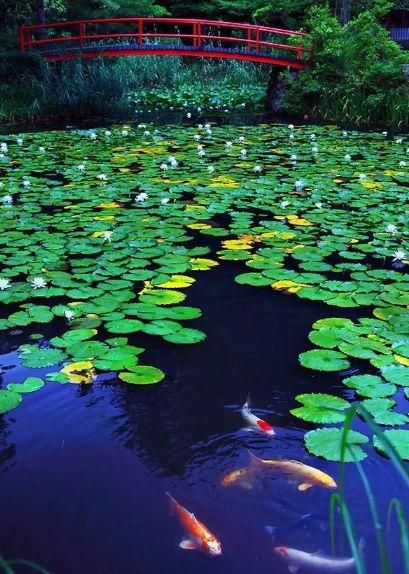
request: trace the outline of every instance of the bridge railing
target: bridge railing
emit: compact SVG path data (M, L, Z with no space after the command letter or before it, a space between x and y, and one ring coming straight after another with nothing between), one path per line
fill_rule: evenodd
M311 50L306 46L305 33L263 26L210 20L163 18L138 18L119 18L97 19L49 23L37 25L21 26L19 30L20 46L21 51L38 51L44 55L76 49L80 53L84 50L103 45L114 46L123 43L136 49L160 44L168 45L177 42L182 46L195 50L207 49L215 46L221 49L235 47L247 53L272 55L277 53L302 62L307 62L311 56Z

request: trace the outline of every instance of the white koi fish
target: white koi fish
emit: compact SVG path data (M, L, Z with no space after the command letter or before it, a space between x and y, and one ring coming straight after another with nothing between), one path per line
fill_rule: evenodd
M313 553L309 553L298 549L286 547L275 547L274 552L280 556L288 565L288 569L291 574L296 574L300 570L311 572L322 572L326 574L331 572L338 573L353 571L356 563L354 558L337 558L324 555L319 552Z
M256 431L261 432L269 436L274 436L275 432L273 428L270 424L258 417L252 413L249 407L249 396L241 409L242 418L243 417L247 424L246 430L251 431Z

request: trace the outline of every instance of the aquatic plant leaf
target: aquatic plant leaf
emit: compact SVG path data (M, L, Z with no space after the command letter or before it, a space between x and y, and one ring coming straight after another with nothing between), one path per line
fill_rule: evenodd
M172 291L164 289L158 289L156 290L150 290L140 296L140 301L146 303L150 303L154 305L171 305L179 303L185 300L186 296L184 293L177 291Z
M105 327L108 332L118 334L124 334L133 333L141 330L144 326L144 322L134 319L121 319L123 320L110 322L106 323Z
M164 339L169 342L179 344L193 344L198 343L206 339L206 334L201 331L196 329L186 328L182 328L177 331L170 334L164 335Z
M168 335L176 332L182 329L182 326L178 323L174 321L168 320L159 320L149 323L145 324L142 330L147 334L156 335Z
M20 394L29 393L36 391L43 387L45 384L43 380L38 378L33 377L29 377L22 383L11 383L6 386L9 391L13 391Z
M409 430L386 430L384 433L385 439L387 439L395 449L397 452L399 457L404 460L409 460ZM375 448L381 452L382 454L386 455L383 444L378 437L374 436L373 440Z
M76 361L65 366L61 369L61 373L67 376L69 382L73 384L88 384L92 383L95 378L95 373L92 361Z
M310 453L328 460L337 461L342 461L342 444L343 430L336 428L327 428L310 431L304 437L306 448ZM344 455L344 462L356 462L364 459L368 456L362 448L362 446L368 443L369 439L364 435L353 430L349 430L347 437Z
M345 420L345 415L344 411L350 407L349 402L333 395L319 393L311 393L307 394L302 394L295 397L297 401L305 406L290 410L291 414L306 421L318 423L337 423Z
M382 378L375 375L357 375L346 378L342 382L347 386L355 389L357 393L365 397L378 398L382 398L394 395L397 389L395 385L385 382Z
M165 375L161 370L154 367L148 366L137 366L132 368L132 372L120 372L118 376L123 381L127 383L139 385L155 384L163 380Z
M0 390L0 414L5 413L17 407L21 403L22 399L21 395L16 392L9 390Z
M42 368L52 366L60 363L66 359L67 355L59 349L45 348L41 348L34 345L24 345L19 348L19 353L22 359L22 366L30 368Z
M389 382L400 386L409 387L409 367L401 365L388 365L381 368L381 372L383 377Z
M235 281L240 284L246 285L257 286L268 286L272 284L272 280L260 274L256 273L246 273L235 276Z
M349 368L350 364L348 360L344 354L336 351L328 350L312 350L299 354L299 360L301 365L307 368L320 371L340 371Z

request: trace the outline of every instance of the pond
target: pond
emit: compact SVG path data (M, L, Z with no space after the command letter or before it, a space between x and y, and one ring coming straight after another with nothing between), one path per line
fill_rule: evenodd
M131 125L4 135L0 140L0 264L0 414L0 556L29 559L55 574L148 574L274 572L330 570L316 550L338 559L352 556L339 511L335 513L335 549L331 545L329 476L340 484L358 539L363 539L366 571L381 574L378 545L362 473L368 477L390 551L391 573L403 572L399 528L394 518L389 532L385 527L389 503L395 497L407 508L409 499L406 483L386 454L382 436L387 436L403 460L409 460L409 318L407 137L345 131L334 126L234 125L193 124L178 125ZM177 514L170 515L167 492L199 519L221 541L222 556L179 548L183 533ZM379 439L362 415L354 417L345 452L341 449L343 424L351 404L362 404L374 418ZM282 469L251 459L252 455L267 461L297 461L326 473L311 477L304 466ZM249 394L251 411L265 422L251 432L241 410ZM300 563L280 547L297 548L307 553ZM331 567L354 571L354 565L332 562ZM339 479L340 468L345 470L344 485Z

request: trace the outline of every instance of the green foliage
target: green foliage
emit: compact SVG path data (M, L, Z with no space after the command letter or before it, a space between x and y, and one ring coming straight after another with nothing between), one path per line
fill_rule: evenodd
M407 101L408 79L403 70L403 65L408 62L408 57L400 46L389 39L388 33L380 24L377 18L384 15L387 8L387 3L376 2L371 10L367 10L361 13L346 26L342 26L326 7L315 7L310 10L307 22L314 45L314 65L302 72L295 78L291 74L285 73L286 90L282 99L282 105L288 112L301 113L332 119L363 123L386 121L407 124L409 120L409 108Z

